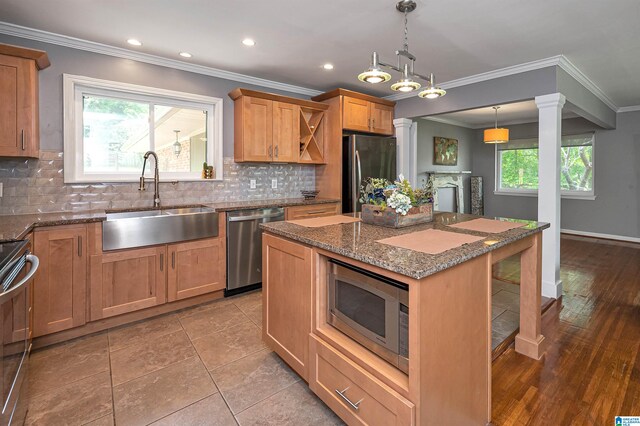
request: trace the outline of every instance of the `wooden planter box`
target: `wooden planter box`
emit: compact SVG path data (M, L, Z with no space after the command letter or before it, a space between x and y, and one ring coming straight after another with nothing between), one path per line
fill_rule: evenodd
M416 207L412 207L405 216L395 212L395 209L389 207L383 208L380 206L368 204L362 205L362 211L361 218L364 223L387 227L398 228L410 226L433 221L433 204L432 203Z

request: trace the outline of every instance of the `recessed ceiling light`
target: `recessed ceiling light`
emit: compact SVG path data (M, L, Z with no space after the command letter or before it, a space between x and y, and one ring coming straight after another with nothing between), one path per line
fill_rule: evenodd
M131 38L132 39L128 39L127 42L128 43L131 45L136 46L142 46L142 42L139 41L139 40Z
M179 55L185 58L191 58L192 56L193 55L187 52L180 52Z
M242 42L245 46L253 46L255 45L255 41L253 39L249 38L245 38Z
M331 70L335 67L330 63L327 63L323 65L323 68L326 70Z

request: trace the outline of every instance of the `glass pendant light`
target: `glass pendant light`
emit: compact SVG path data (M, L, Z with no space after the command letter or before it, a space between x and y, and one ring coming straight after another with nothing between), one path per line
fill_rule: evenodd
M509 129L503 128L498 128L497 123L497 115L499 106L494 106L493 108L495 111L495 128L487 129L484 130L484 143L489 144L496 144L507 143L509 140Z
M381 69L378 60L378 56L376 52L373 52L372 57L371 66L367 70L357 76L360 81L371 83L373 84L390 81L391 75Z
M435 81L433 73L431 73L429 81L426 89L418 93L418 96L422 98L435 99L443 96L447 93L445 90L435 86Z
M179 140L179 136L180 130L174 130L174 131L176 135L176 140L173 144L173 151L177 158L180 154L182 150L181 142L180 144Z
M408 64L404 64L404 68L402 76L400 80L390 86L393 91L410 92L418 89L422 86L417 82L410 78L409 75Z

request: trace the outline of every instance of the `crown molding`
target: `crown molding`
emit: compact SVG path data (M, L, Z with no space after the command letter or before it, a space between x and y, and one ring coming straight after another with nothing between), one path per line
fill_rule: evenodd
M478 128L468 123L454 119L438 117L439 116L426 116L420 118L424 120L436 122L470 129L474 129Z
M621 112L636 111L630 108L640 108L640 106L634 107L626 107L618 108L614 102L594 83L571 62L563 55L556 55L556 56L499 69L462 78L445 82L439 85L445 90L499 78L530 71L556 66L562 69L582 85L615 112ZM395 101L409 98L416 95L412 93L404 93L400 94L394 94L383 98Z
M472 84L526 72L559 65L561 61L562 55L558 55L552 57L503 68L482 73L449 81L439 84L439 86L446 90L453 88ZM403 93L401 94L394 94L383 98L396 101L416 96L412 93Z
M558 56L559 60L558 66L566 72L577 81L582 84L585 88L591 92L616 113L619 109L616 104L594 83L571 62L563 55Z
M617 112L619 113L623 113L630 112L640 111L640 105L635 105L633 106L627 106L618 108Z
M170 59L154 55L136 52L123 48L85 40L53 33L0 21L0 33L8 35L81 50L141 62L185 71L264 87L309 96L316 96L324 92L312 89L265 79L206 66L187 63L179 60Z

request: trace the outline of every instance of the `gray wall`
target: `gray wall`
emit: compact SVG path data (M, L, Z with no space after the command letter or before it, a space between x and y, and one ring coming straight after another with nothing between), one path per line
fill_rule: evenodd
M417 119L417 162L418 184L421 185L426 182L426 176L425 171L472 171L472 145L475 139L475 131L471 129L466 128L425 119ZM433 139L436 136L458 139L458 164L454 166L433 165L433 158L434 148ZM465 191L464 192L465 212L470 212L470 175L465 175L464 180Z
M595 200L562 199L561 229L571 230L636 238L640 238L640 156L640 112L617 113L617 128L612 130L600 129L583 119L573 119L563 120L563 134L569 134L595 130ZM472 172L484 177L485 212L486 216L502 216L529 219L537 219L537 197L494 195L495 183L495 159L493 146L482 143L482 130L478 130L472 150ZM513 126L509 126L511 139L538 137L538 123L530 123Z
M0 43L4 43L45 50L48 54L52 65L39 73L40 93L40 105L41 149L62 151L63 143L63 95L62 74L66 73L102 79L186 92L222 98L223 102L223 156L228 157L233 156L233 102L227 95L233 88L242 87L282 94L293 97L308 98L301 95L246 84L140 62L30 40L13 37L0 34Z

